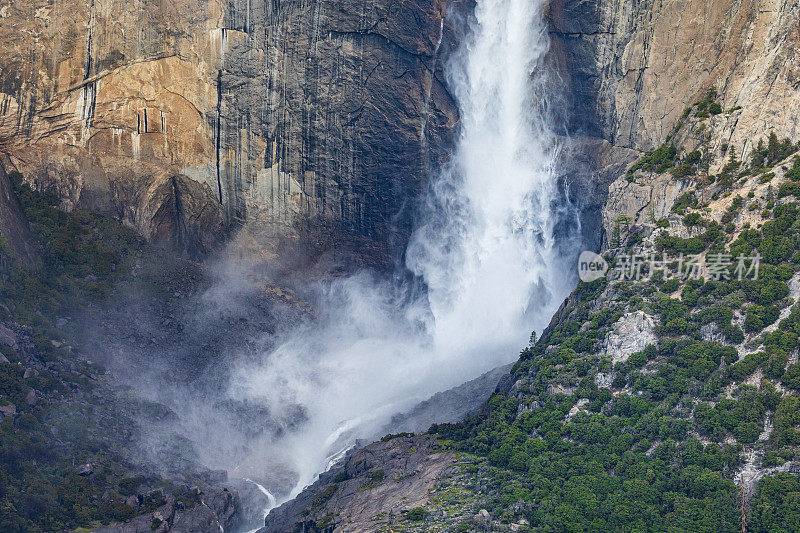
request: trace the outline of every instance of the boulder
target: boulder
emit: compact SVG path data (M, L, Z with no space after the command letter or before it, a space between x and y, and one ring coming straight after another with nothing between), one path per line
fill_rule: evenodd
M16 406L12 402L4 405L0 405L0 420L1 420L7 417L13 417L17 412Z
M4 325L0 323L0 346L8 346L16 350L18 346L18 339L16 334L10 329Z
M37 395L35 391L36 390L31 389L27 394L25 398L26 403L31 406L35 405L38 401Z
M654 323L651 317L640 311L629 313L620 318L614 326L612 331L607 334L604 343L604 352L611 357L613 363L624 362L634 353L641 351L650 344L656 343L657 338L654 332Z

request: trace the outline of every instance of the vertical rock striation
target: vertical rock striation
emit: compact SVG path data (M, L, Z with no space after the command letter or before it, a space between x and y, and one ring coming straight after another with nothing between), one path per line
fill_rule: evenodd
M385 244L391 231L408 234L410 201L422 185L431 148L447 143L457 121L455 108L436 66L444 32L445 0L386 2L339 0L260 2L252 0L84 0L15 2L3 0L0 7L0 148L10 156L32 184L57 191L66 209L78 205L111 213L154 239L185 245L184 228L193 227L206 233L186 250L196 254L221 239L232 226L253 223L268 242L278 238L313 239L320 228ZM176 210L175 183L183 183L194 198ZM207 229L196 225L198 219L214 220Z
M736 111L726 113L715 127L715 137L745 155L752 149L753 136L774 129L779 136L800 137L800 5L790 0L673 0L665 2L652 0L555 0L550 8L551 34L561 70L570 88L573 131L605 139L618 147L644 150L661 144L681 117L686 106L702 98L708 89L715 87L726 111L739 107Z

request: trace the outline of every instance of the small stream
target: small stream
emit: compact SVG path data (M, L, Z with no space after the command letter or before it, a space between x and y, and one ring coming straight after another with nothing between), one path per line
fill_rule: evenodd
M277 506L277 500L273 494L269 490L259 483L248 478L243 478L243 481L255 485L261 493L265 495L267 499L268 504L264 509L261 518L261 525L257 528L247 531L247 533L254 533L263 526L264 520L270 511Z

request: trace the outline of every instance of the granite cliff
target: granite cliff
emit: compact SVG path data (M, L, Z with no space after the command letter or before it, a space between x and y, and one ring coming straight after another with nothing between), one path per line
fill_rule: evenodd
M444 37L444 2L275 2L192 0L182 2L93 0L19 2L7 0L0 3L0 72L0 145L30 182L39 188L56 191L65 209L80 206L112 214L144 235L201 257L234 228L251 221L263 247L281 238L312 241L324 232L344 241L354 234L376 244L379 252L388 252L391 233L408 233L410 200L421 187L431 148L445 143L456 122L456 111L437 70L437 59Z
M756 135L773 128L780 137L798 137L800 65L798 54L800 6L788 0L678 0L669 2L618 0L573 1L557 0L551 4L550 13L553 53L569 92L572 130L577 133L603 139L621 149L648 150L660 144L680 119L686 107L714 86L724 110L736 110L714 120L713 125L716 151L724 144L732 146L740 153L749 153L757 140Z
M285 243L361 256L360 262L387 266L409 236L414 201L431 167L445 159L459 116L440 66L456 39L454 8L470 10L471 2L401 0L397 2L207 0L122 2L118 0L0 0L0 234L16 257L35 269L38 251L12 190L11 173L80 217L85 209L110 215L155 242L198 259L236 234L239 245L268 258L280 257ZM619 415L607 402L635 391L647 394L659 429L636 427L638 461L644 465L654 453L673 458L676 441L696 456L721 446L711 483L726 503L736 495L730 476L745 472L751 493L761 476L796 469L790 411L794 381L782 380L787 361L796 369L796 350L784 355L767 328L747 330L747 316L795 321L796 277L789 277L785 297L760 303L736 297L737 311L725 320L704 322L684 308L685 330L726 363L714 374L729 387L714 401L759 402L763 410L729 429L689 412L698 405L659 396L658 385L641 376L666 371L685 346L645 350L658 329L666 338L672 296L685 286L659 282L656 297L644 287L583 287L568 300L539 344L527 350L523 362L501 381L494 400L465 426L443 428L438 438L400 436L353 452L342 465L269 517L266 530L370 530L376 524L426 530L457 528L524 530L534 518L557 530L572 524L552 509L536 510L518 490L520 480L508 471L536 470L543 478L556 478L534 459L544 456L556 466L565 450L544 450L541 437L558 425L575 454L584 454L580 425ZM788 137L793 147L800 135L799 5L788 0L644 0L554 0L549 6L550 64L560 76L556 90L571 146L565 172L582 191L586 239L616 250L652 252L664 228L669 246L732 245L753 225L773 227L794 213L790 155L753 168L759 139ZM213 530L232 508L227 497L212 514L196 501L198 529ZM80 270L75 282L97 291L97 272ZM169 530L182 515L169 500L162 529ZM128 530L151 527L156 515L128 523ZM678 201L690 190L699 191L694 205ZM540 413L561 417L533 427ZM777 202L773 188L786 186L787 193ZM625 172L638 157L641 172ZM14 369L17 382L33 379ZM735 197L751 195L746 209ZM728 513L721 520L727 526L737 523ZM780 418L780 432L772 432L772 420ZM17 431L12 412L9 432Z
M1 4L0 146L31 184L57 192L65 209L77 205L109 213L155 240L201 257L240 225L248 225L246 241L274 255L277 243L288 239L322 247L369 247L377 263L387 263L389 254L401 249L410 228L410 214L430 163L442 161L459 117L441 72L441 60L453 43L449 2L270 2L203 0L179 2L88 0L18 2L5 0ZM553 64L560 74L569 133L584 141L575 157L590 160L580 172L601 173L588 181L608 182L601 169L658 145L678 121L686 105L714 86L725 109L736 110L713 121L715 151L727 144L746 154L753 147L753 134L774 128L780 137L798 135L798 6L788 0L633 2L629 0L554 1L549 8ZM601 203L605 193L602 186L591 194Z

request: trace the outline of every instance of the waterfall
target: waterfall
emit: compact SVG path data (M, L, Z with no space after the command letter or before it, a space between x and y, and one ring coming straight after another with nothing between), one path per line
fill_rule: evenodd
M286 419L301 406L306 419L253 452L251 462L264 469L290 464L298 481L291 495L296 494L359 438L372 438L392 415L432 395L515 359L533 329L541 331L573 284L570 259L559 252L568 236L555 236L559 198L555 168L559 147L549 119L544 59L549 43L543 18L544 0L479 0L460 49L445 66L448 82L461 110L461 128L451 163L431 178L406 255L406 267L420 283L384 280L367 271L318 285L317 317L280 335L279 342L256 363L239 367L231 393L234 397L268 404L276 419Z
M440 343L458 342L468 346L482 341L490 330L491 344L496 344L498 333L519 344L519 327L530 329L530 311L542 315L542 299L548 289L560 289L553 238L554 215L551 211L556 192L554 168L557 148L545 105L545 71L540 67L549 44L541 12L545 2L537 0L479 0L469 38L448 67L448 80L461 109L462 129L453 163L433 182L421 220L427 221L416 230L407 253L409 268L425 280L435 324L433 334Z

